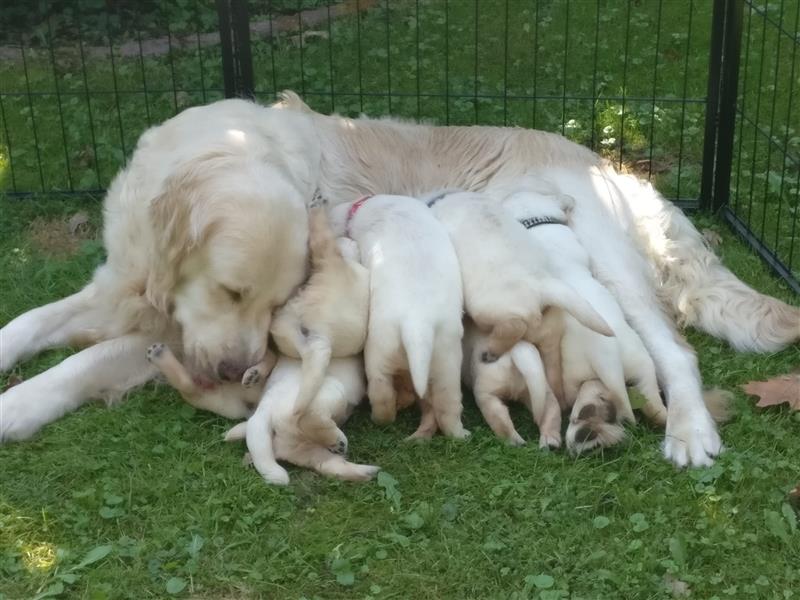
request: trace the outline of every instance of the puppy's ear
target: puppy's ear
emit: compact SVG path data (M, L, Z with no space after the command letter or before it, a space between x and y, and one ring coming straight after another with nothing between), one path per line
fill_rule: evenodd
M558 200L561 210L563 210L568 220L570 218L575 206L575 200L572 196L565 194L558 194Z

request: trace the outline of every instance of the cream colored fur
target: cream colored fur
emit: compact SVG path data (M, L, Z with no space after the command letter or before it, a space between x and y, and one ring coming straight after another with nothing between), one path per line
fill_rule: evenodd
M320 430L329 419L317 414L311 401L317 396L332 358L342 358L362 353L366 339L369 307L369 271L359 263L358 248L354 241L343 237L337 241L330 229L324 207L316 207L310 213L309 249L311 261L311 274L308 280L288 302L276 312L272 324L271 333L278 348L284 355L302 359L302 382L295 404L297 427L309 431Z
M347 231L359 246L362 262L370 271L369 324L364 354L373 421L380 423L394 422L398 406L398 391L395 385L395 376L408 371L421 406L423 416L420 426L412 437L431 437L439 428L448 436L462 438L469 434L461 424L462 401L459 380L461 360L462 315L463 299L458 260L446 232L427 207L411 198L379 194L363 202L355 212L346 204L334 208L330 214L334 231L341 234Z
M225 439L229 441L245 438L254 466L268 483L282 485L289 484L289 474L276 460L284 460L301 467L313 469L322 474L342 479L356 481L367 480L375 476L380 467L349 462L343 455L347 450L347 439L340 428L365 395L362 357L332 358L322 383L312 402L318 414L331 422L325 428L326 432L334 429L339 433L335 444L327 444L316 437L309 437L307 431L297 427L295 402L303 380L302 366L299 360L281 356L271 374L256 412L245 422L234 427L226 433Z
M525 441L516 430L504 401L519 401L529 409L540 432L539 447L559 447L561 443L561 413L558 401L547 382L541 357L535 346L525 341L518 342L507 352L491 363L484 362L481 357L487 351L488 336L480 331L472 321L467 318L463 340L464 358L462 369L462 381L472 390L477 404L484 418L496 435L506 440L513 445L523 445Z

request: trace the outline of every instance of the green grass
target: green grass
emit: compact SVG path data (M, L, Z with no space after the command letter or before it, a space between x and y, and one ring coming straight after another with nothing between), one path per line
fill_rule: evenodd
M677 471L662 459L658 448L663 435L643 425L632 428L625 444L608 452L574 459L561 452L546 453L535 448L536 430L523 410L513 412L521 434L533 444L512 449L491 435L471 400L466 401L465 422L474 435L464 444L438 438L427 444L407 445L401 440L416 427L413 410L385 430L372 425L364 408L347 425L354 460L382 465L385 474L376 482L349 485L290 468L292 483L288 489L268 488L253 470L241 467L242 447L220 441L229 422L183 405L172 390L148 384L115 409L90 406L51 425L32 441L0 447L0 599L23 599L50 590L66 598L161 598L185 584L178 596L190 598L670 598L663 582L667 574L688 584L696 598L791 598L800 584L800 538L785 495L800 479L800 414L783 409L758 410L738 389L741 383L790 371L800 363L800 347L771 355L738 354L707 336L689 333L699 355L705 383L735 391L737 416L721 430L728 449L712 469ZM96 242L88 238L71 253L43 250L30 222L57 223L88 205L93 226L100 227L98 205L88 201L0 200L0 322L79 288L103 256ZM727 230L718 226L724 237L721 254L740 276L759 289L789 300L789 294ZM29 377L61 360L68 351L50 352L19 367L14 374Z
M800 481L800 418L786 409L759 410L737 389L741 383L790 371L800 365L800 347L772 355L738 354L707 336L691 333L706 384L735 390L737 415L722 431L728 450L711 470L676 471L659 456L660 433L641 425L631 430L628 442L612 451L578 459L529 447L513 450L493 437L469 399L464 421L474 434L466 444L437 439L421 446L400 443L416 424L413 412L383 431L371 425L364 409L347 426L354 459L381 465L387 473L377 482L352 486L293 469L290 489L272 489L239 463L243 448L219 441L228 422L183 405L171 389L147 386L116 408L88 407L55 423L30 442L0 448L0 599L33 598L39 591L79 598L161 598L186 583L179 596L198 598L392 598L669 598L663 578L674 575L701 598L791 598L800 590L800 536L785 502L787 491ZM665 0L655 69L657 3L632 3L627 68L624 57L626 2L604 1L597 33L595 12L571 1L565 66L566 2L526 2L509 0L508 62L505 58L505 3L479 3L477 65L474 2L450 0L446 17L439 1L393 2L388 21L380 8L363 13L360 26L353 16L332 23L330 39L310 38L301 50L288 32L274 42L254 40L254 59L259 99L270 100L277 88L303 90L314 108L353 114L396 114L440 123L518 125L558 131L601 150L628 163L648 158L651 124L657 185L669 195L698 196L704 107L659 100L656 120L652 101L634 102L636 96L661 98L704 97L711 0L694 0L690 38L686 4ZM52 66L44 49L26 53L30 90L45 94L26 99L26 78L19 62L0 63L0 176L6 189L38 190L42 177L46 189L105 187L145 127L184 107L220 97L219 47L177 50L172 57L133 59L91 59L86 65L91 127L80 57L67 51L57 57L64 126L62 131ZM42 246L40 231L80 210L88 210L95 229L100 227L99 204L83 198L13 200L0 196L0 324L27 309L76 291L102 259L102 247L90 237L67 251ZM739 210L759 229L762 217L784 259L797 200L795 167L785 169L747 127L742 138ZM796 109L787 120L788 43L776 60L777 38L768 28L761 54L761 21L755 18L748 34L757 53L749 67L744 110L753 114L760 94L762 122L775 110L779 143L795 148ZM722 256L742 278L766 293L792 299L749 250L711 220L724 236ZM14 374L29 378L69 354L54 350L21 366ZM766 8L790 30L796 1L789 0L779 16L772 1ZM536 430L523 410L513 413L524 438L536 440ZM562 101L565 93L601 97L597 101ZM597 78L593 80L595 32L599 42ZM780 226L773 210L784 199ZM777 63L779 87L769 90ZM745 202L752 181L754 209ZM620 99L626 95L624 135ZM764 79L756 79L762 55Z

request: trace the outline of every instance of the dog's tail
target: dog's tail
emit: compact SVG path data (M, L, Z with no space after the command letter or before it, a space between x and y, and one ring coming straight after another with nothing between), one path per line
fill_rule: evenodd
M537 420L545 412L548 385L541 357L536 347L528 342L523 341L515 344L510 351L510 355L512 362L523 378L529 395L531 412Z
M651 184L633 177L616 174L609 170L605 173L634 216L638 241L656 268L660 283L659 293L665 306L672 311L681 325L691 325L727 341L737 350L771 352L800 341L800 309L754 290L745 284L726 268L711 250L703 237L684 214L660 195Z
M401 327L401 340L406 353L413 387L418 397L423 398L427 390L434 342L434 328L428 324L406 320Z
M608 337L613 337L614 333L612 329L601 315L594 309L592 305L579 294L570 286L557 279L550 277L541 281L541 297L544 305L562 308L582 324L595 332Z

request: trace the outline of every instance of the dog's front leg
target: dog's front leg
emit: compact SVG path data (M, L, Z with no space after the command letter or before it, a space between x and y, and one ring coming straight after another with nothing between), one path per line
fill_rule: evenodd
M0 373L10 369L16 364L46 349L74 344L85 344L95 342L103 334L98 328L102 320L97 313L101 310L94 284L89 284L80 291L65 298L28 311L12 320L0 330Z
M0 442L26 439L34 434L43 426L76 409L90 399L114 400L129 390L146 382L156 375L157 369L146 360L145 352L152 340L138 334L130 334L118 338L102 342L69 357L54 367L11 388L0 396Z

